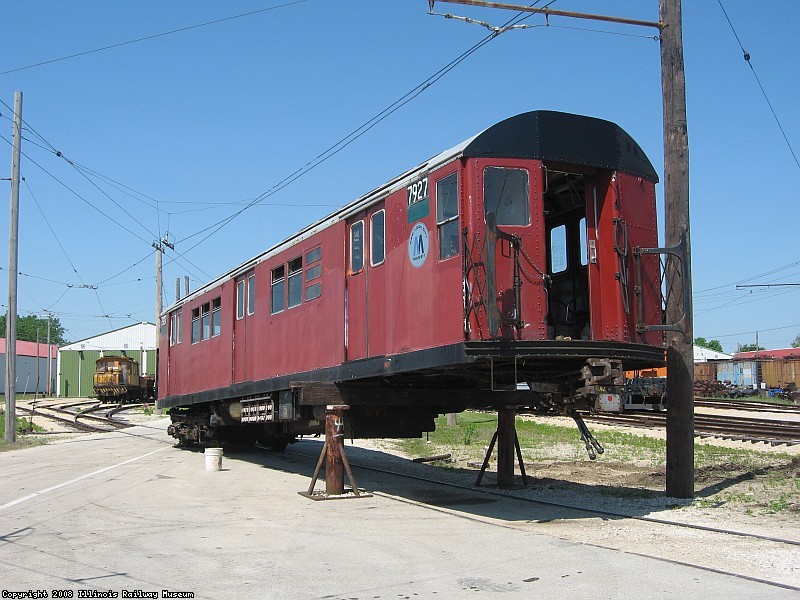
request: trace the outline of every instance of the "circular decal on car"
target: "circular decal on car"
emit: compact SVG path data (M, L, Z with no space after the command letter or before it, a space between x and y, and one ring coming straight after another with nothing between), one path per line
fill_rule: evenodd
M429 249L429 236L427 228L422 222L418 222L413 227L409 238L408 247L408 251L409 259L413 267L420 268L425 262L427 258Z

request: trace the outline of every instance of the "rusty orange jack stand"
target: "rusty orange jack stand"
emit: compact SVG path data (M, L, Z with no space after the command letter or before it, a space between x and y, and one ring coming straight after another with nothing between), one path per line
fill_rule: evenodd
M307 491L297 493L312 500L326 500L371 497L371 494L362 493L358 488L346 455L343 442L344 432L344 413L349 407L345 405L328 405L326 409L326 425L325 429L326 437L312 480ZM315 492L315 487L324 461L326 487L325 492ZM351 486L351 490L345 490L344 483L344 471L346 471Z

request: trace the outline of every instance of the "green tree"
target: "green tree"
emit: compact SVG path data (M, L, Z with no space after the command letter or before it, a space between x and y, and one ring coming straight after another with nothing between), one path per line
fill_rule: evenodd
M46 318L40 318L34 315L31 315L17 318L17 340L36 342L37 336L37 327L39 332L39 341L46 344L48 321ZM64 329L58 318L59 317L51 317L50 330L50 335L51 343L61 346L67 344L64 334ZM6 314L0 317L0 336L5 336L6 326Z
M724 352L721 342L717 340L707 340L702 337L698 337L694 339L694 344L699 346L713 350L722 353Z
M760 351L765 349L764 347L756 345L757 344L744 344L740 346L740 351L743 352Z
M800 332L794 339L791 344L792 347L795 348L800 348Z

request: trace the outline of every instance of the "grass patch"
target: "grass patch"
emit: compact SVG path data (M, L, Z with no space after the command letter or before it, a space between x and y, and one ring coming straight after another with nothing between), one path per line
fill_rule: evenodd
M538 469L553 470L558 474L546 476L568 483L582 484L589 479L604 472L598 493L624 498L645 498L663 494L666 462L666 440L613 429L594 432L606 451L595 463L590 463L578 430L570 421L564 419L564 425L517 418L516 427L525 465L543 465ZM693 505L700 508L733 507L749 514L800 513L800 461L786 454L695 443L695 475L697 495ZM446 416L436 418L436 430L428 434L429 439L393 440L399 450L409 457L451 453L455 461L447 467L460 468L468 461L481 462L497 426L497 416L490 413L465 412L457 414L457 425L447 425ZM532 466L529 471L536 472L537 466Z
M5 435L5 415L4 411L0 411L0 451L7 451L36 446L45 443L44 439L40 437L34 437L26 435L30 430L40 432L45 430L34 423L32 427L30 422L27 418L17 417L16 422L17 437L15 442L10 444L6 442Z

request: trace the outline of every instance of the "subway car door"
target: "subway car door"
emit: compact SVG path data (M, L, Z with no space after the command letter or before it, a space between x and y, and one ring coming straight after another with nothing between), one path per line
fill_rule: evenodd
M365 213L361 213L347 221L347 254L345 296L345 360L355 360L367 357L367 323L368 319L367 308L367 254L366 245L368 221Z
M596 183L594 177L575 172L568 167L555 168L551 165L546 171L544 199L545 224L547 235L546 247L549 283L548 288L548 337L552 339L581 340L595 339L592 334L592 318L597 314L590 310L590 266L595 279L597 268L594 220L587 221L587 213L593 217L596 202L586 200L595 198Z
M252 357L248 356L248 334L247 330L248 318L253 316L255 303L255 272L251 271L236 279L236 299L233 342L233 383L244 382L248 376L248 359L252 360Z
M508 339L545 339L547 332L543 307L547 303L543 277L545 258L541 241L543 237L543 216L540 164L534 161L509 159L501 161L479 159L476 163L478 170L476 179L482 194L482 202L475 204L473 220L483 232L485 243L485 286L487 301L486 321L488 337Z

